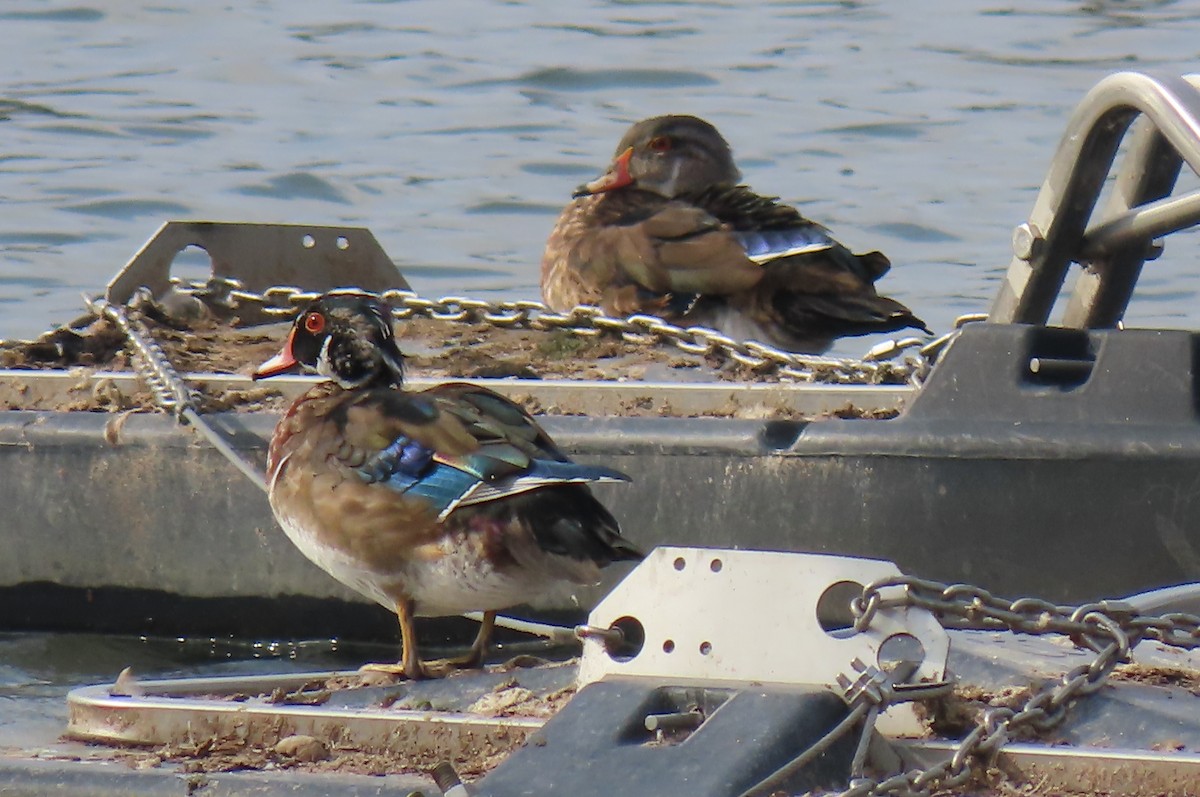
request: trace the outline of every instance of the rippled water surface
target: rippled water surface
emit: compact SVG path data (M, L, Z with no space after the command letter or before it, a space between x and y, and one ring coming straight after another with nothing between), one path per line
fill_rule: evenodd
M1179 73L1200 71L1200 7L1189 2L907 0L903 2L444 2L188 1L79 3L8 0L0 11L0 337L26 336L78 314L81 291L97 291L164 219L178 218L354 224L370 227L420 292L514 298L537 296L537 264L545 236L572 186L602 169L628 122L664 112L693 112L714 121L731 141L750 185L796 202L853 247L880 248L897 264L883 285L941 330L959 313L985 309L1009 257L1010 229L1026 217L1071 109L1089 87L1109 72L1126 69ZM1138 323L1183 326L1196 322L1195 237L1182 236L1148 272L1130 319Z

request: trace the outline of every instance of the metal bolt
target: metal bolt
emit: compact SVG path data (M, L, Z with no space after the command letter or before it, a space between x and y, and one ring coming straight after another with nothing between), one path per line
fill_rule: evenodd
M704 715L698 709L683 712L660 714L650 714L645 717L644 724L647 731L653 731L677 729L694 729L704 722Z
M1148 243L1146 248L1145 259L1147 261L1152 261L1158 259L1162 254L1164 250L1164 245L1161 239L1157 239Z
M621 630L615 627L606 628L597 626L582 624L576 626L574 630L576 637L581 640L590 639L596 639L611 645L621 645L624 641L625 637Z
M1013 230L1012 245L1014 254L1021 260L1030 261L1039 255L1045 242L1042 232L1036 225L1028 222L1019 225Z
M449 762L441 761L433 770L431 774L437 786L442 793L444 797L469 797L470 793L461 780L458 774Z

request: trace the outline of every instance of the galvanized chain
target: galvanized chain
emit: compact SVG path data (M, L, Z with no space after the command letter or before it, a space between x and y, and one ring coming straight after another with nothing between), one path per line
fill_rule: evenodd
M113 304L103 299L87 299L89 309L98 316L106 318L122 332L135 354L134 365L137 372L150 388L159 407L173 414L180 423L185 423L193 427L260 489L266 491L267 487L264 477L257 468L244 460L223 436L201 417L196 408L198 394L187 385L172 366L164 352L139 319L130 317L125 307ZM146 301L147 296L134 296L135 300Z
M125 337L135 356L133 362L135 370L151 390L156 403L164 410L178 417L186 410L194 407L197 396L178 376L170 364L166 355L139 319L128 317L123 307L112 304L102 299L85 299L89 309L99 317L107 318Z
M497 327L566 332L587 338L611 333L628 342L646 345L672 345L684 352L700 356L713 355L744 365L762 374L803 382L854 384L922 384L937 357L965 323L987 319L985 314L960 315L951 331L930 341L915 336L886 341L870 349L860 360L789 352L755 341L739 341L706 327L681 327L653 315L608 316L598 307L581 305L561 314L534 300L491 301L452 296L435 299L424 298L411 291L393 289L377 294L392 307L396 320L420 317L459 323L485 323ZM173 289L227 313L245 305L268 319L290 320L301 307L321 294L292 286L273 286L261 292L248 290L236 279L213 277L204 282L188 282L172 277ZM33 344L37 340L0 339L0 346Z
M978 587L961 584L952 585L906 576L897 576L870 583L852 603L856 630L866 630L879 608L909 606L931 610L945 626L1036 634L1059 633L1098 653L1092 661L1072 668L1057 680L1035 692L1022 708L995 707L986 711L948 759L924 770L913 770L880 780L858 779L838 797L880 797L884 795L927 797L935 791L957 788L975 777L978 766L991 762L1010 738L1023 732L1045 733L1062 723L1074 702L1097 691L1117 665L1129 660L1130 650L1144 639L1152 639L1169 646L1190 649L1200 647L1200 616L1178 613L1153 616L1138 614L1131 605L1118 601L1104 601L1071 607L1031 598L1009 601Z
M860 360L791 353L754 341L739 341L705 327L682 327L650 315L635 315L624 318L609 316L596 306L578 306L563 314L535 300L491 301L455 296L429 300L411 291L393 289L377 294L392 307L397 320L420 317L460 323L485 323L501 328L517 328L548 331L561 330L588 338L612 333L631 343L650 345L668 344L693 355L718 355L758 371L798 381L873 384L920 383L928 372L932 361L953 336L954 331L931 341L914 337L891 341L873 348ZM237 280L215 277L204 283L187 283L173 279L176 290L228 309L243 305L251 307L264 316L286 320L321 294L290 286L275 286L260 292L246 290ZM956 329L967 321L978 320L982 316L964 316L956 322Z

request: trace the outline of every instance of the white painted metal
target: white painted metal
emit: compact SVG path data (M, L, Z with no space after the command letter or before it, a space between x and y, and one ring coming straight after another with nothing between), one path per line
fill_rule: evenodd
M869 665L877 665L880 646L893 635L910 635L920 642L926 655L913 680L942 680L950 643L946 632L928 611L905 607L881 608L865 633L846 631L827 633L818 622L818 602L829 587L845 582L864 584L901 573L891 562L811 554L676 547L660 547L651 552L590 614L589 626L600 628L621 627L624 618L634 618L646 632L641 651L625 661L608 653L602 638L585 638L579 676L580 686L611 676L651 677L670 683L700 682L731 686L752 684L833 685L839 672L855 676L850 663L856 658Z

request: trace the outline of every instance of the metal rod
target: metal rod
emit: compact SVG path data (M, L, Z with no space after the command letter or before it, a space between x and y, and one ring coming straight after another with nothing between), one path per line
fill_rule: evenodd
M618 646L624 643L625 637L620 628L613 627L607 628L584 624L574 626L573 633L576 638L583 640L591 638L598 639L611 646Z
M1094 360L1086 360L1063 358L1034 357L1029 360L1029 372L1048 380L1072 380L1085 381L1092 371L1095 365Z
M180 413L180 417L185 420L202 435L244 475L264 492L268 492L268 487L264 474L239 455L222 435L212 428L190 405Z
M470 792L462 782L460 777L451 764L445 760L436 765L432 772L432 776L443 797L469 797Z
M1194 192L1178 197L1169 197L1134 208L1094 226L1085 233L1080 260L1091 260L1140 241L1146 241L1185 229L1200 223L1200 192Z
M758 797L772 793L794 775L823 753L836 741L850 730L867 714L871 707L869 703L863 702L850 711L848 715L824 736L790 762L784 765L758 783L743 792L739 797Z
M195 429L253 483L266 493L268 488L263 473L242 458L223 437L206 422L194 408L194 394L171 365L157 343L140 329L140 325L129 318L122 307L104 300L84 297L90 309L113 322L124 334L137 355L136 366L162 408L173 413L179 420Z
M866 717L857 747L851 762L850 777L852 781L864 776L865 762L880 711L878 705L872 705Z
M692 710L682 712L658 714L648 714L644 720L644 726L647 731L658 731L692 729L699 727L704 721L704 716L699 710Z
M576 631L574 627L562 626L503 616L498 615L495 619L495 625L507 629L545 638L553 642L561 644L577 641ZM467 612L461 616L479 622L483 622L483 612Z

